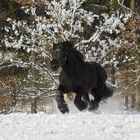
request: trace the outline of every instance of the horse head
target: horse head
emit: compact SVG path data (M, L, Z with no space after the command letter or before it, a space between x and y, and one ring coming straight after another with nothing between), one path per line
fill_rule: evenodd
M51 62L51 69L55 71L59 69L58 68L63 66L68 58L72 59L72 57L78 60L79 61L83 61L84 59L83 55L74 48L71 42L65 41L65 42L54 44L53 45L52 61ZM69 55L70 54L72 55Z
M52 60L51 63L51 69L55 71L59 69L58 68L63 66L66 60L65 52L63 43L56 43L58 44L53 44Z

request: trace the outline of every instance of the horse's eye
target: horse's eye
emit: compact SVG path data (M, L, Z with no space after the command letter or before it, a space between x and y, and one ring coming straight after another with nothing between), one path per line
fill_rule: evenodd
M59 49L56 49L56 52L59 52Z

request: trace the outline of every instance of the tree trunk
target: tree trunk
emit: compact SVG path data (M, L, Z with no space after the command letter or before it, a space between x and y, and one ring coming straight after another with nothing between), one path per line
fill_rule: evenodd
M35 78L36 77L35 72L34 66L33 66L36 60L35 57L35 53L36 52L32 51L31 60L32 64L31 65L31 72L30 87L31 92L30 90L29 92L33 93L33 97L34 96L31 100L31 113L37 113L37 102L36 93Z
M125 100L125 106L127 110L129 107L129 101L128 96L125 92L124 94L125 98L124 96Z
M140 16L140 0L136 0L137 10L137 12Z
M137 44L139 44L140 46L140 0L137 0L137 4L136 2L137 6L137 11L136 9L137 15L137 25L136 30L137 40Z
M139 111L140 111L140 86L137 87L136 100L136 110ZM140 84L140 83L139 82L139 84Z
M135 96L137 95L133 94L131 96L131 108L135 108L135 103L136 105L135 101L136 103L135 99Z
M131 10L134 12L135 10L135 0L131 0L130 5Z
M136 13L137 11L137 30L136 28L137 32L137 46L138 44L140 48L140 0L136 0L136 5L137 5L136 9L137 7ZM137 85L136 99L136 110L139 111L140 111L140 79L137 84L138 86ZM139 72L137 72L136 75L137 78L139 76ZM139 66L136 65L136 68L139 69Z
M37 113L37 98L32 98L31 101L31 113Z
M111 72L111 83L115 85L115 69L112 65Z
M116 11L119 7L119 5L118 0L111 0L110 2L110 6L111 12L112 12Z

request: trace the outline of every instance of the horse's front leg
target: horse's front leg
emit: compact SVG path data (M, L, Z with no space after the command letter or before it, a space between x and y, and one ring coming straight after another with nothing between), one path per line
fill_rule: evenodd
M57 105L61 113L62 111L63 115L65 113L69 113L69 110L67 105L64 99L64 93L63 89L61 85L59 85L56 95L56 99Z

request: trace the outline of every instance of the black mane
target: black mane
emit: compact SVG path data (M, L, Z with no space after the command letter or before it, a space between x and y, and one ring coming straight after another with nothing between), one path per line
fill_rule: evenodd
M66 53L71 55L71 57L75 57L77 60L82 62L83 60L84 62L84 56L81 54L83 53L81 53L75 49L73 44L71 42L67 41L62 43L63 47L63 48Z

